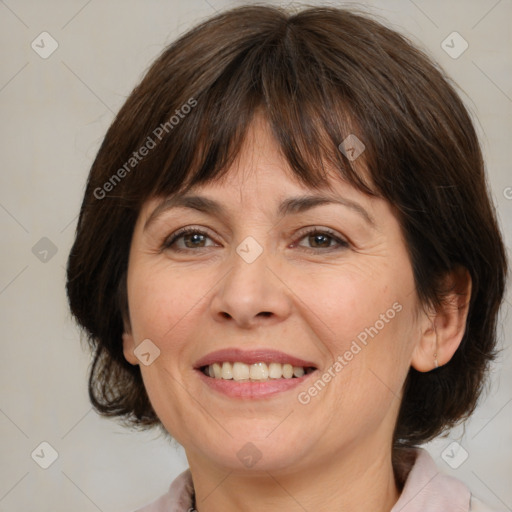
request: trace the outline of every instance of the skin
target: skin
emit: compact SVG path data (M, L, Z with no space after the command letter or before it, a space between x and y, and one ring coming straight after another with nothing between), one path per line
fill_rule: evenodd
M276 510L289 511L304 510L389 511L399 496L391 462L391 439L399 408L403 384L411 365L420 371L433 370L436 353L440 365L447 363L459 345L464 331L467 308L461 294L470 292L470 280L463 271L446 277L455 289L442 310L434 311L421 306L416 295L412 267L397 218L388 202L362 194L333 173L325 193L357 202L375 222L371 225L357 212L345 205L327 204L280 218L276 210L283 198L319 193L296 181L262 117L254 120L241 153L223 180L194 188L194 193L220 202L226 213L214 215L188 208L174 208L163 212L143 227L162 199L154 198L143 205L133 234L127 280L130 322L123 337L124 357L132 364L139 364L149 399L167 431L184 447L190 465L199 512ZM211 390L192 368L198 359L215 350L234 347L248 349L273 348L316 363L317 375L295 389L264 399L233 399ZM296 399L341 356L364 329L374 325L397 302L402 308L307 405ZM253 263L246 263L235 250L248 235L254 238L264 251ZM151 339L161 353L148 367L140 363L133 351L144 339ZM161 248L172 233L188 225L208 232L203 238L180 237L173 246ZM242 464L236 453L249 441L262 456L251 468ZM333 237L308 236L305 232L311 227L322 233L327 227L348 244L339 245Z

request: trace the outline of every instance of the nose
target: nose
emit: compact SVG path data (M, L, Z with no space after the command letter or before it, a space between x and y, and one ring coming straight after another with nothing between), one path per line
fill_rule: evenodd
M284 320L290 315L291 307L291 298L283 278L277 269L264 249L257 259L251 262L247 261L237 253L233 253L230 263L230 269L221 281L211 302L211 311L215 320L219 322L230 323L246 329L262 324L276 323Z

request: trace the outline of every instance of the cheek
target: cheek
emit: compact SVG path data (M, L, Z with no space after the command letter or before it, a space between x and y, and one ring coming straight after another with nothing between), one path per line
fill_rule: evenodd
M349 394L356 400L364 395L376 397L377 401L392 390L398 392L409 368L414 329L414 317L411 290L413 286L412 271L408 272L404 262L401 273L397 267L382 267L379 272L368 272L364 266L336 269L323 275L309 275L308 279L297 280L294 287L304 304L301 314L308 319L307 323L314 328L316 337L327 350L327 366L332 365L332 361L340 362L333 370L339 393L336 399L346 401Z
M381 269L377 276L362 265L356 268L355 266L329 269L326 273L304 274L299 278L293 279L293 291L300 300L296 304L303 304L303 314L308 315L310 324L317 325L323 334L322 338L327 340L337 351L346 351L348 341L355 339L361 334L360 339L364 341L364 337L375 333L375 323L378 332L388 332L392 329L396 329L396 324L402 314L398 311L402 305L393 305L402 301L403 294L394 277L387 269Z
M149 338L168 345L169 340L182 340L187 324L194 315L194 309L201 308L202 301L206 299L209 290L213 288L215 281L209 276L203 272L191 272L183 269L178 272L168 268L164 265L143 267L134 265L133 270L128 280L128 293L133 332L137 340Z
M346 289L346 294L351 294L350 300L345 295L337 297L342 306L332 312L326 320L330 327L325 332L325 339L329 339L329 350L333 362L323 371L334 374L320 396L318 406L329 418L329 423L335 431L341 426L353 432L359 432L361 436L371 431L383 422L391 421L399 406L402 387L410 366L410 340L412 311L409 310L404 297L383 288L378 289L373 286L370 294L364 293L358 288ZM326 403L330 404L328 408L322 407Z

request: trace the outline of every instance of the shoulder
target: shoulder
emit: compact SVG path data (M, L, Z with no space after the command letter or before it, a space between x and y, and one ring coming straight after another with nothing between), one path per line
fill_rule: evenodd
M166 493L156 500L132 512L188 512L191 508L192 501L193 485L190 471L188 468L174 479Z
M461 481L440 471L429 453L425 449L417 448L410 453L406 459L408 467L404 473L405 481L401 495L391 512L437 512L441 510L446 510L462 512L500 512L487 506L471 494L467 486Z
M470 506L470 512L501 512L497 509L489 507L482 502L477 498L474 496L471 497Z

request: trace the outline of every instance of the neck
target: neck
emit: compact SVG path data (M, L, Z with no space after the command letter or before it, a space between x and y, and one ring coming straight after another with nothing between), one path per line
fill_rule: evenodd
M275 471L233 470L214 467L206 461L187 454L193 479L196 497L196 511L201 512L229 512L243 510L249 512L264 510L297 511L303 510L357 512L361 510L371 510L375 512L389 512L398 499L400 493L396 483L392 465L391 446L388 451L383 450L381 443L379 447L375 446L367 446L363 449L346 449L337 454L333 453L316 465L298 468L296 464L290 469Z

